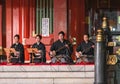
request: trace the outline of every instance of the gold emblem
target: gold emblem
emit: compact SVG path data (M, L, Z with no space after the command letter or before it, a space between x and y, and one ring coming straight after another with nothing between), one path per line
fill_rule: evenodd
M118 60L116 55L109 55L108 57L107 64L110 65L115 65L116 64Z

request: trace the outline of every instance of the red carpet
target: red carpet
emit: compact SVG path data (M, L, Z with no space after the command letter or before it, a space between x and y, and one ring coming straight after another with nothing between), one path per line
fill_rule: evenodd
M94 63L90 63L89 61L89 63L83 62L74 64L70 64L60 63L48 63L50 64L46 63L23 63L25 64L15 63L17 64L3 62L1 63L0 64L1 65L28 65L32 66L37 65L94 65Z

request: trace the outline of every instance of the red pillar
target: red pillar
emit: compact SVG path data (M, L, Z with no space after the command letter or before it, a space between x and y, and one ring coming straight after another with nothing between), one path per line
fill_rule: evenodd
M77 39L79 39L77 43L79 44L79 41L80 43L83 39L83 35L86 33L88 33L88 28L86 28L85 15L85 0L77 0L81 2L79 2L80 4L81 5L78 4L79 7L77 8L81 8L79 10L78 16L80 16L78 19L79 19L78 22L79 20L81 21L77 24L80 25L80 29L78 26L77 30L78 28L77 33ZM82 36L82 38L79 37ZM81 15L79 15L79 14L80 14Z
M54 26L54 38L55 40L59 38L57 37L58 35L59 30L60 31L64 31L67 35L67 0L54 0L54 16L53 14L54 18L54 24L53 22Z
M29 9L29 0L24 0L24 38L29 38L29 26L30 28L29 24L30 20L29 14L30 16Z
M28 0L24 0L24 14L23 12L24 16L23 14L24 18L24 25L23 32L24 30L23 34L24 32L23 38L24 36L23 41L23 42L25 50L25 60L29 60L29 55L27 51L27 49L29 46L24 43L26 42L24 42L26 38L29 38L30 32L30 14L29 7L30 1Z
M19 34L19 0L12 0L12 11L13 25L13 38L14 36L14 35ZM14 38L13 41L14 43ZM20 36L20 38L21 38L21 37Z
M13 0L6 0L6 35L7 33L6 38L6 46L7 48L11 46L13 37L12 34L13 33L12 30L13 30L12 27L12 2L11 1Z
M2 47L2 5L0 5L0 40L1 38L0 43L0 47Z
M29 21L30 27L30 32L29 33L31 38L33 35L33 31L35 31L35 0L30 0L29 10L31 11L29 11L30 17L30 23Z
M87 32L87 28L85 28L85 0L69 0L69 36L70 34L72 39L72 37L76 37L77 41L77 44L79 44L83 39L84 32L85 34Z
M20 42L22 42L23 37L23 32L22 34L23 31L23 27L24 29L23 24L24 26L23 22L24 24L23 19L23 8L24 10L23 5L24 5L23 0L20 0L19 3L19 30L20 38Z

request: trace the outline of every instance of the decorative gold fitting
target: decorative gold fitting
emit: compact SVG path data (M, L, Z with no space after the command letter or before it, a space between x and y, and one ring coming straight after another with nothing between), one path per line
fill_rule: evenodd
M115 65L118 61L117 56L115 55L109 55L108 57L107 64L110 65Z
M107 28L107 20L106 22L107 18L105 17L103 17L102 28Z
M72 44L75 45L76 45L76 37L73 37L72 40Z
M102 29L98 29L97 32L96 41L99 42L103 41L104 39L103 34L103 30Z
M116 52L117 55L120 55L120 47Z
M116 42L108 42L108 46L114 47L115 45L116 47Z
M117 36L116 38L120 43L120 36Z

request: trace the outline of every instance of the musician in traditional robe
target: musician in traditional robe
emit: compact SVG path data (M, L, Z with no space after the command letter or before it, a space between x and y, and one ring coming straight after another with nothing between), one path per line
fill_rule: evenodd
M84 34L83 36L83 40L78 46L76 50L77 62L78 63L83 61L86 62L93 62L94 60L94 56L93 58L94 54L94 43L89 40L89 35L88 34Z
M73 62L71 57L73 50L73 48L71 44L68 40L64 39L65 33L62 31L58 33L58 40L53 43L50 49L51 62L54 63L58 62L63 63L72 63Z
M24 63L24 49L23 45L19 42L20 37L17 33L14 37L15 43L10 47L15 49L15 52L11 54L11 57L10 62L15 63Z
M40 62L45 63L46 63L46 50L45 45L41 42L42 36L41 35L37 35L36 38L36 44L35 42L32 46L32 48L37 48L38 50L38 51L34 53L34 58L33 62L38 63L42 63ZM32 63L32 58L31 61Z

